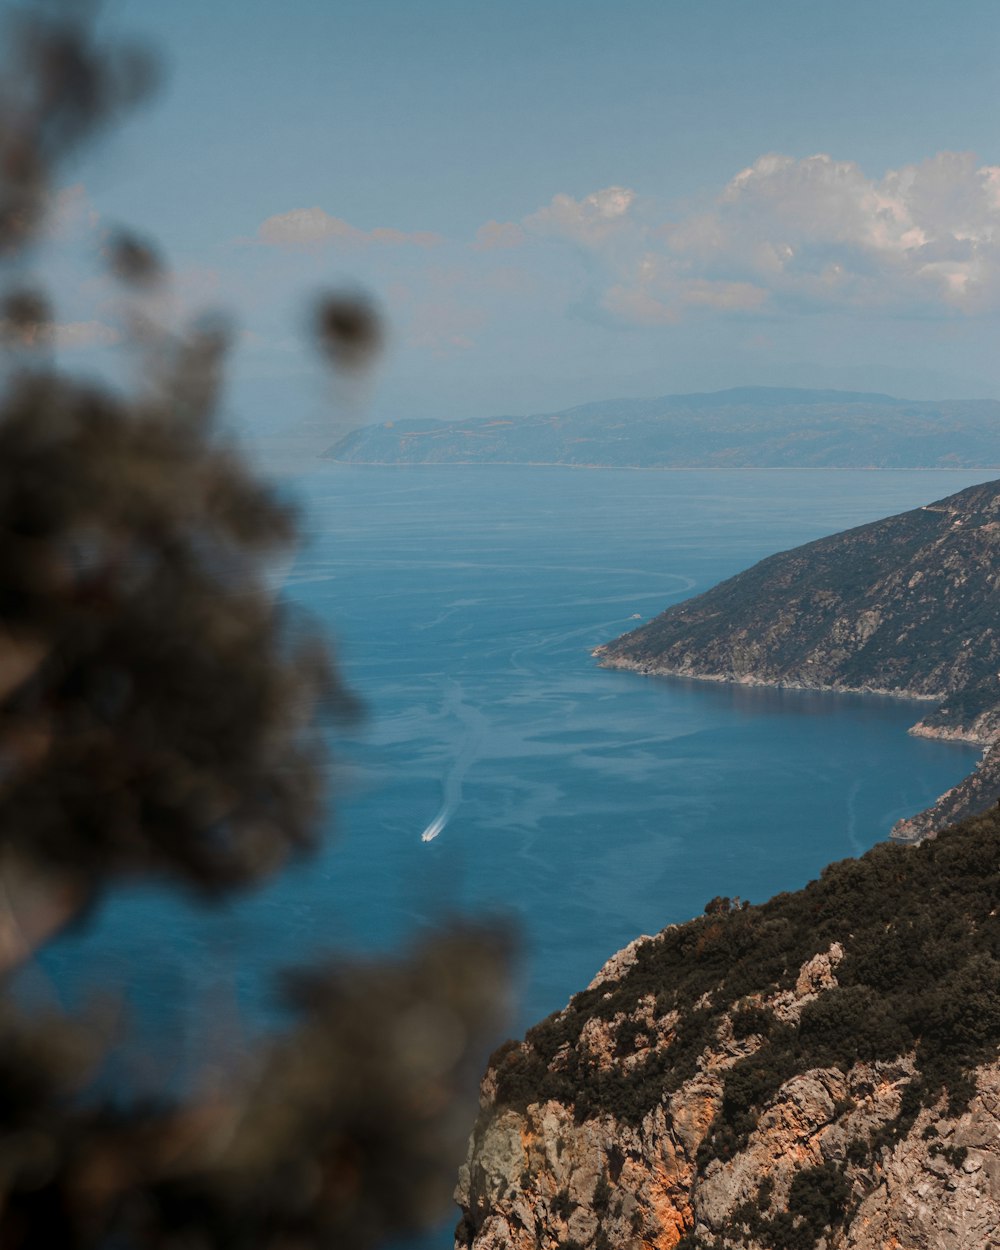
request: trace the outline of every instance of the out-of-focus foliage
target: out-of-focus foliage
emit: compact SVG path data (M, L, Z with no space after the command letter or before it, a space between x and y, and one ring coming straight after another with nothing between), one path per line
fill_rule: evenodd
M365 296L356 294L331 293L324 296L317 302L314 318L314 328L319 347L334 365L347 369L358 369L369 365L382 344L382 328L375 308Z
M125 395L63 375L29 351L51 341L49 299L20 275L40 234L62 160L148 90L156 62L142 50L97 44L85 6L22 8L14 17L10 67L0 83L0 237L13 275L0 306L10 358L0 409L0 752L3 761L0 850L75 880L89 894L121 871L164 870L210 891L260 877L315 834L322 795L316 731L320 705L344 714L352 705L320 641L276 603L266 577L267 563L292 549L296 535L294 514L214 432L213 419L230 335L218 320L168 334L136 308L145 372L135 394ZM120 229L105 248L109 269L131 290L156 285L163 267L151 243Z
M157 1106L91 1107L77 1096L85 1090L87 1066L100 1052L92 1032L67 1031L64 1023L0 1017L0 1242L6 1250L73 1250L96 1247L118 1250L230 1250L376 1246L386 1238L429 1226L445 1212L471 1122L468 1101L486 1035L495 1027L505 963L502 945L479 931L434 938L399 963L319 967L300 975L290 995L299 1023L262 1047L249 1072L211 1097Z
M143 374L131 394L77 379L54 368L51 300L27 275L64 161L150 91L156 60L142 50L98 43L89 7L38 4L14 13L8 67L0 80L0 256L8 270L0 294L0 328L6 359L0 401L0 976L12 970L122 878L148 872L192 887L209 900L266 877L292 852L312 846L324 811L324 720L356 711L320 636L284 606L267 578L274 561L295 549L296 514L215 431L215 414L230 335L221 319L169 331L158 326L143 301L162 281L165 266L151 243L129 230L111 235L104 258L132 304L132 325ZM295 1248L344 1245L359 1250L441 1217L470 1120L458 1096L472 1088L481 1047L496 1025L503 998L505 943L479 930L438 937L398 962L318 967L288 977L289 1025L206 1094L141 1105L97 1103L89 1090L105 1049L93 1025L23 1014L0 996L0 1244L5 1250ZM329 294L315 304L315 330L322 352L339 368L367 366L381 341L380 322L366 299Z
M86 142L114 123L120 114L149 96L159 80L157 59L143 46L122 44L111 46L98 44L93 31L93 4L81 3L35 3L8 10L5 32L9 70L0 83L0 252L13 253L35 242L44 221L54 181L62 164Z
M195 339L179 352L177 384L147 404L131 405L105 392L45 372L22 375L11 385L0 411L0 612L7 655L0 695L0 745L6 764L0 816L0 844L96 886L125 869L165 869L211 891L261 876L278 863L288 848L307 844L317 823L321 775L309 729L321 694L343 708L347 701L318 640L293 624L275 603L261 574L261 561L289 543L294 532L291 515L226 449L214 446L202 432L203 380L186 369L212 369L212 349Z

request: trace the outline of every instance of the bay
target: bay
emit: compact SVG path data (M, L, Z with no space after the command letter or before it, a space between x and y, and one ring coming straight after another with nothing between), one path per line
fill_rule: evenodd
M208 1032L245 1033L272 1016L272 973L332 952L385 953L449 918L511 917L522 937L519 991L512 1033L565 1004L609 955L636 936L688 918L718 893L756 901L804 884L831 861L862 852L968 772L976 755L969 747L910 738L905 732L924 706L885 698L732 687L599 670L591 648L775 551L936 499L989 476L989 472L721 471L653 472L507 468L360 468L320 463L285 484L302 501L308 541L281 580L283 594L313 614L334 641L346 676L367 706L365 722L337 740L331 829L320 853L259 891L211 912L153 885L126 889L107 899L85 928L56 941L39 959L40 977L62 999L76 1003L97 985L110 986L132 1004L135 1078L155 1083L195 1062Z

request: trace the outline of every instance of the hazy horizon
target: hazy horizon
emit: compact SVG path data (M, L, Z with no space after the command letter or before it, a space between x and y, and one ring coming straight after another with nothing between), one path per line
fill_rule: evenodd
M172 293L157 311L182 320L217 307L237 309L242 333L228 405L251 436L298 439L317 422L330 434L365 421L555 411L609 397L641 397L759 385L877 391L913 399L1000 397L1000 161L995 63L1000 46L1000 10L980 0L956 8L892 0L875 7L853 0L827 12L781 0L762 9L727 0L696 8L628 0L613 10L589 0L474 6L439 0L415 9L400 2L193 5L117 0L101 20L146 39L164 56L165 88L115 139L73 169L53 209L53 245L43 273L60 293L58 343L68 362L90 372L114 370L122 316L98 270L109 228L133 223L160 243L173 270ZM383 363L366 389L332 392L305 342L303 291L337 283L366 290L385 314L388 341Z

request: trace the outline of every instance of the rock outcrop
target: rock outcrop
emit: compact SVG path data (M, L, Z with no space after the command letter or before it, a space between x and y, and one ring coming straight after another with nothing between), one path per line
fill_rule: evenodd
M594 652L603 667L736 683L877 693L928 701L933 704L913 727L914 734L993 745L1000 730L1000 481L967 489L938 502L772 556L705 593L680 604ZM898 835L910 839L984 808L1000 797L1000 759L992 760L932 809L897 828Z
M976 1093L961 1116L949 1116L941 1105L921 1110L905 1135L882 1147L876 1161L849 1162L852 1144L878 1134L897 1118L903 1094L913 1077L912 1063L857 1063L848 1070L814 1069L794 1076L781 1086L742 1150L699 1171L699 1149L722 1101L722 1076L746 1051L723 1042L703 1059L704 1069L633 1129L610 1117L577 1124L570 1109L555 1101L493 1116L487 1098L483 1123L461 1175L456 1198L466 1213L455 1240L460 1250L564 1250L571 1246L672 1250L680 1245L770 1250L775 1244L775 1217L789 1208L797 1178L840 1174L841 1183L823 1207L834 1219L809 1243L801 1215L778 1225L787 1245L823 1244L847 1250L996 1250L1000 1227L1000 1070L995 1064L976 1070Z
M754 909L713 902L706 916L641 941L614 958L567 1008L498 1051L483 1082L480 1115L455 1195L464 1213L455 1238L458 1250L958 1250L995 1250L1000 1241L1000 963L990 953L1000 936L1000 813L993 812L909 850L884 844L860 860L834 865L805 890Z

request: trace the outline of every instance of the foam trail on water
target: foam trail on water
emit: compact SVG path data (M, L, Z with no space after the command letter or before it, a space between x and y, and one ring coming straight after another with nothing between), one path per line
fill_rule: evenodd
M445 777L442 785L443 801L438 813L421 834L421 841L429 843L435 839L447 825L462 799L462 784L464 777L477 754L486 726L486 718L475 708L464 702L461 684L452 681L449 687L443 706L443 712L452 712L459 718L463 728L462 745Z
M452 815L452 811L448 806L444 806L439 812L432 822L427 826L421 835L422 842L431 842L445 828Z

